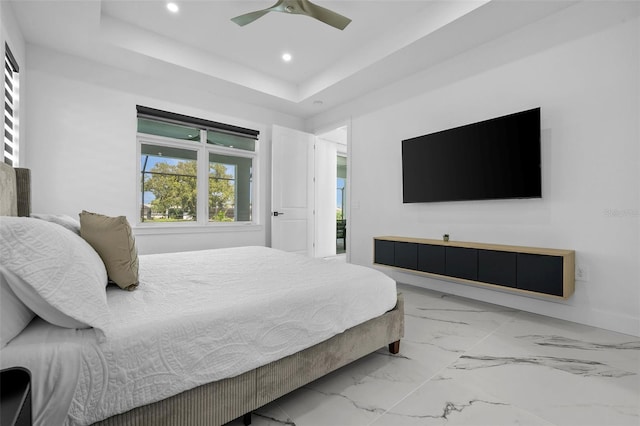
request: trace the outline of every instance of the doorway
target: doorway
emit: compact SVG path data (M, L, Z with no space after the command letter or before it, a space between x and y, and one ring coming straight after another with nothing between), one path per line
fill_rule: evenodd
M271 247L306 254L313 257L334 258L344 261L348 260L349 244L349 216L348 203L349 185L348 181L347 125L316 135L296 130L274 125L272 131Z
M349 215L348 206L348 183L347 174L348 160L347 143L348 127L345 125L317 135L316 146L331 154L332 158L316 163L316 177L320 175L331 175L330 184L324 187L318 186L318 190L327 193L319 198L331 197L331 204L334 210L330 214L317 216L317 220L323 223L316 223L317 228L327 230L324 234L333 236L331 243L330 252L325 256L337 256L344 259L348 250L348 234L349 224L348 219Z

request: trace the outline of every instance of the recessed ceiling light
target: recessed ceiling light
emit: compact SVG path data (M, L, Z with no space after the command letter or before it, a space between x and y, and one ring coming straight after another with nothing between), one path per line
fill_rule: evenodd
M292 55L289 53L284 53L282 56L282 60L286 62L290 62L292 59Z
M179 10L179 8L177 4L172 2L168 2L166 6L169 11L173 13L177 13Z

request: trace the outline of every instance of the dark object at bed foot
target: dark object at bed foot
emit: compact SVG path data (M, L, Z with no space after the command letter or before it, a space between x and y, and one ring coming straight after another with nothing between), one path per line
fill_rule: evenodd
M31 395L30 372L23 368L10 368L0 371L0 380L2 384L0 394L0 424L4 426L32 426L31 399Z
M248 426L251 425L251 413L248 413L243 416L243 424L244 426Z

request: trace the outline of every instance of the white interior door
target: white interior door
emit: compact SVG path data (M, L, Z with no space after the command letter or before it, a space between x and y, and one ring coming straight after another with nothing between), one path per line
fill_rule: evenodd
M313 181L314 159L313 148L315 136L311 134L278 126L273 126L272 133L272 200L271 233L272 247L291 252L295 252L313 256L313 235L314 231L313 210Z

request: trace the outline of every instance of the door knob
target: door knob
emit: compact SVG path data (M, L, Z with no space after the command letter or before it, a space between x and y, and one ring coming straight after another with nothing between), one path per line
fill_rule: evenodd
M285 214L282 212L273 212L273 216L278 217L276 216L283 215Z

